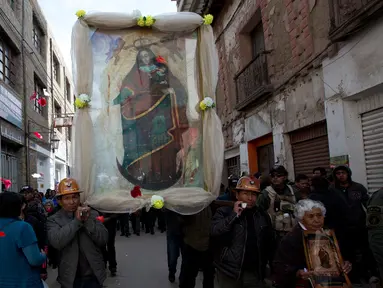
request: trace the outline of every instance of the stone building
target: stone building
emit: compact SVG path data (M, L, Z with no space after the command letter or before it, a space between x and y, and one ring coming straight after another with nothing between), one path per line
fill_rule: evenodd
M52 45L54 41L44 16L36 0L0 0L0 113L1 135L1 165L0 176L11 180L13 184L10 190L17 191L24 185L28 184L42 191L54 187L55 172L54 165L58 148L53 152L53 139L60 137L68 138L65 133L61 135L54 135L53 120L55 116L56 99L66 98L66 78L70 83L70 74L65 78L65 72L60 73L60 82L54 81L54 70L63 70L63 65L53 65L52 59L60 60L58 50ZM44 108L36 100L30 99L35 92L48 102ZM73 111L73 105L66 101L69 110ZM33 174L39 174L41 178L32 177ZM61 84L58 88L56 84ZM66 164L69 162L64 159ZM70 98L73 103L73 97Z
M322 61L333 48L328 36L330 25L329 6L327 1L303 0L256 0L212 1L185 0L178 3L179 11L195 7L200 14L212 13L215 17L213 26L220 63L217 93L217 109L223 123L223 129L226 145L225 157L226 161L225 174L253 173L258 172L267 173L274 164L286 166L291 178L300 173L311 174L313 168L318 166L329 167L329 154L326 119L324 105L325 91L323 81Z

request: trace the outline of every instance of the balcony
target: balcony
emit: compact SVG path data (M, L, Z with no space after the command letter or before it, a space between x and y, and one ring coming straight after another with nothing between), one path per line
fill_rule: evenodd
M254 105L258 101L265 96L272 93L273 90L269 80L267 68L267 57L265 52L259 54L246 66L236 75L234 79L236 83L236 103L237 103L235 108L239 111L244 110L250 106Z
M330 8L330 13L331 25L329 34L330 38L333 42L337 42L345 40L345 38L358 31L372 20L382 15L383 9L383 0L329 0Z

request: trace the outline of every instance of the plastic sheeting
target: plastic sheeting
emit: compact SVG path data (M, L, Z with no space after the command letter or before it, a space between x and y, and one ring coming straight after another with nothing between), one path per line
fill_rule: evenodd
M89 13L75 24L72 35L72 46L73 70L77 95L84 93L91 97L91 106L77 111L74 123L73 176L84 191L82 200L100 211L116 213L132 212L144 207L150 207L150 195L161 195L165 200L165 207L181 214L194 214L206 207L219 193L223 163L224 144L221 123L214 109L199 111L198 104L205 97L215 98L218 73L218 59L214 43L212 28L203 24L203 18L197 14L186 12L158 15L152 28L140 28L136 26L137 19L141 14L137 11L129 15L118 13ZM130 192L136 184L141 186L143 197L132 198Z

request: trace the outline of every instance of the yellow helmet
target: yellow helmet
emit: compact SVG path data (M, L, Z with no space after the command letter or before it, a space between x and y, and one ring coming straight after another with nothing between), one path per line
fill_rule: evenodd
M75 179L70 178L66 178L62 180L61 181L58 186L58 192L56 195L56 196L60 196L78 193L80 193L84 191L80 191L78 184Z
M254 177L249 176L245 176L240 178L235 189L235 190L240 191L248 191L261 192L260 189L260 181Z

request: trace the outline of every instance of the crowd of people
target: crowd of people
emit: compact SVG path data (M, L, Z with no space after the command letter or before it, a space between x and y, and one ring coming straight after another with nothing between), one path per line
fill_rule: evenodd
M288 182L288 173L282 165L272 169L268 175L243 176L239 178L230 175L228 188L216 201L195 215L181 215L169 210L144 209L131 214L103 214L79 202L81 190L74 179L67 178L60 182L57 191L48 190L45 195L28 186L22 188L20 193L6 192L0 193L0 258L4 259L0 265L0 287L43 287L43 282L47 277L47 267L58 268L58 281L63 288L82 287L101 288L107 276L107 267L111 276L116 276L117 268L115 241L117 231L121 230L121 236L129 237L133 234L140 236L142 231L148 234L154 234L157 219L159 231L166 232L168 268L168 279L173 284L176 280L178 258L182 255L181 268L178 278L180 288L195 288L198 272L203 271L203 288L213 288L217 281L220 288L255 287L310 287L310 280L316 272L308 270L302 235L304 231L320 231L331 228L336 235L343 260L341 271L355 284L377 283L381 276L381 255L383 247L376 245L367 217L372 199L381 199L374 194L370 199L365 187L353 181L351 170L345 166L336 167L329 178L324 168L315 168L312 175L297 175L294 183Z

